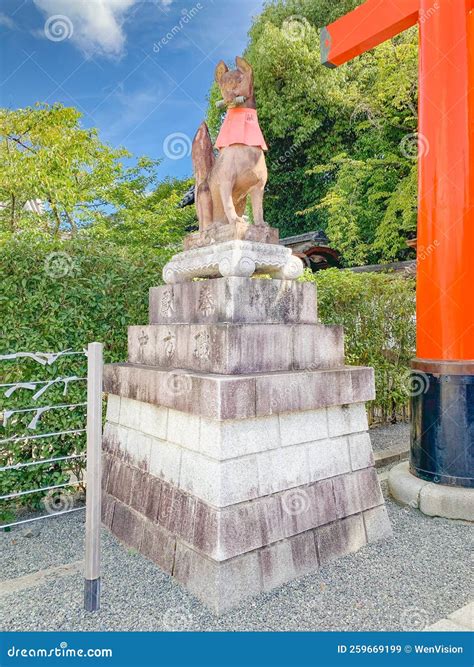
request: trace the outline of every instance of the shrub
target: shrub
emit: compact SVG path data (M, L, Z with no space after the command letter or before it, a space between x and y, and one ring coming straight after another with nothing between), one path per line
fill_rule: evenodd
M64 350L81 350L94 340L104 343L105 362L123 361L127 355L127 326L148 321L148 288L161 283L161 269L167 257L151 250L132 251L103 243L98 248L88 240L58 241L18 237L0 241L0 264L4 286L0 297L1 321L1 355L16 352L56 352ZM17 442L0 445L0 467L40 459L54 458L84 451L85 437L80 434ZM71 467L70 463L56 463L0 473L0 496L20 491L66 483L72 471L80 480L82 472L82 458ZM48 380L66 376L86 377L86 357L63 357L52 365L43 366L29 359L0 362L0 384L22 381ZM0 440L17 435L30 435L82 428L85 423L85 408L76 408L70 411L61 409L43 413L36 430L28 430L27 426L35 412L11 415L5 427L0 419ZM36 401L31 400L35 392L25 389L16 390L9 398L5 397L5 388L0 389L0 411L60 404L73 404L85 402L86 382L70 383L67 394L63 395L64 385L54 385ZM37 506L44 494L23 496L14 503L6 501L0 507L0 522L11 516L11 507L20 505Z
M0 299L2 340L0 354L27 351L57 352L64 350L81 350L92 340L104 342L104 359L108 363L127 359L127 326L148 322L148 288L161 283L161 270L168 257L166 253L147 249L133 250L109 244L94 245L90 240L80 238L70 241L36 239L21 237L0 241L0 265L4 281ZM377 398L371 409L373 419L394 420L400 415L404 418L407 402L406 379L415 344L414 307L414 281L380 274L355 274L348 271L328 270L314 275L308 272L303 279L317 284L320 318L327 324L341 324L345 327L347 363L374 366L376 376ZM42 459L54 458L84 451L85 437L81 434L17 442L0 445L0 467ZM82 477L83 459L78 459L74 464L61 462L0 473L0 495L69 482L72 473L80 481ZM1 383L54 379L67 376L86 377L86 357L64 357L52 365L42 366L30 359L0 362ZM21 435L80 429L85 425L85 409L55 410L43 414L35 431L26 428L35 413L12 414L5 427L0 425L0 439ZM20 388L7 399L4 388L0 388L0 411L61 404L74 404L85 402L85 382L69 384L67 394L63 395L64 385L54 385L36 401L32 401L33 391ZM0 522L4 523L18 506L38 507L45 494L24 495L14 502L0 502Z
M348 364L371 366L375 369L375 375L377 395L369 410L371 421L396 422L398 418L406 419L409 394L409 383L408 378L410 362L415 353L416 328L415 323L415 281L410 278L402 278L394 274L368 273L357 273L332 269L313 274L307 270L303 279L317 284L318 292L319 316L324 323L343 325L345 330L346 358Z

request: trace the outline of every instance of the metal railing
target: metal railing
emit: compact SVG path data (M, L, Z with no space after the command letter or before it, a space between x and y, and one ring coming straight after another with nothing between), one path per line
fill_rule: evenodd
M42 440L48 438L86 433L87 446L86 452L39 459L28 462L11 462L0 468L1 473L86 458L86 480L87 490L85 507L73 507L60 511L0 525L0 529L6 529L48 518L85 510L86 518L84 585L84 605L86 610L93 611L100 609L100 540L101 518L101 462L103 345L99 343L90 343L86 351L78 352L68 350L57 353L22 352L0 355L0 361L10 361L24 359L29 359L44 366L54 364L59 358L83 355L87 357L87 377L72 376L60 377L50 380L29 381L0 384L0 393L3 389L5 398L10 398L16 391L25 390L35 391L32 397L33 402L44 395L50 387L63 384L65 396L70 383L87 382L87 401L83 403L62 404L3 410L3 423L5 427L13 416L35 413L26 428L34 431L43 415L53 410L66 409L73 410L80 407L87 407L87 415L85 427L40 434L15 435L0 440L0 446L7 446L11 443ZM81 484L70 480L64 483L45 486L0 495L0 501L9 501L29 495L54 491Z

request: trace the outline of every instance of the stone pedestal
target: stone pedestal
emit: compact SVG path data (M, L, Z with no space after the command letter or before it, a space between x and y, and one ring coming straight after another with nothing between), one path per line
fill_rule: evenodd
M340 327L326 327L317 322L315 286L283 280L263 280L240 277L223 278L169 285L150 290L150 325L129 329L129 362L105 367L105 386L109 399L104 439L104 522L120 540L150 558L218 614L245 599L313 571L336 558L355 551L368 543L392 534L374 466L364 403L374 397L373 369L345 366L343 333Z
M251 277L255 274L271 275L275 279L294 280L300 277L303 273L304 268L301 260L293 255L291 249L278 245L246 240L231 240L213 245L194 248L174 256L164 269L163 274L165 282L169 284L175 284L187 282L195 278L218 277Z

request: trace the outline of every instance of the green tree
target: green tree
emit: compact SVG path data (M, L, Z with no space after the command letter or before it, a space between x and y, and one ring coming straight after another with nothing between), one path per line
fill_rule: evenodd
M125 179L119 182L109 195L109 200L115 206L113 215L104 216L88 230L88 234L97 239L106 239L122 246L141 248L149 247L158 248L169 253L178 251L183 237L188 229L195 224L196 215L194 206L181 209L177 206L191 182L169 179L159 182L152 182L141 174L135 174L130 170Z
M257 102L260 122L270 148L267 158L269 175L265 204L266 220L279 228L282 236L318 229L326 230L335 247L343 251L346 265L403 258L410 252L405 243L406 237L416 231L416 162L414 158L417 99L417 36L415 28L407 32L337 69L326 69L320 62L319 29L360 4L360 0L342 0L336 3L329 0L275 0L268 3L252 25L246 56L254 67ZM216 134L222 117L214 105L219 94L215 85L211 88L208 118L212 134Z
M99 140L97 129L84 129L81 125L81 114L74 108L38 104L36 107L16 110L0 109L0 161L4 167L0 173L0 232L13 233L25 229L57 237L65 235L90 234L124 244L156 247L176 243L194 218L194 210L177 210L177 204L188 183L177 181L161 182L158 176L159 161L142 156L133 163L131 154L123 148L113 148ZM40 199L45 205L44 215L39 216L24 209L25 203L34 199Z

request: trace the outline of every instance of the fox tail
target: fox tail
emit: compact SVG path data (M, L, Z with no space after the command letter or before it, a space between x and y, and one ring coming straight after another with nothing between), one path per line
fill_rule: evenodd
M207 124L204 121L199 128L193 142L192 152L192 156L194 168L196 191L196 204L201 232L213 222L213 209L212 198L208 183L208 179L215 164L215 157L212 142Z

